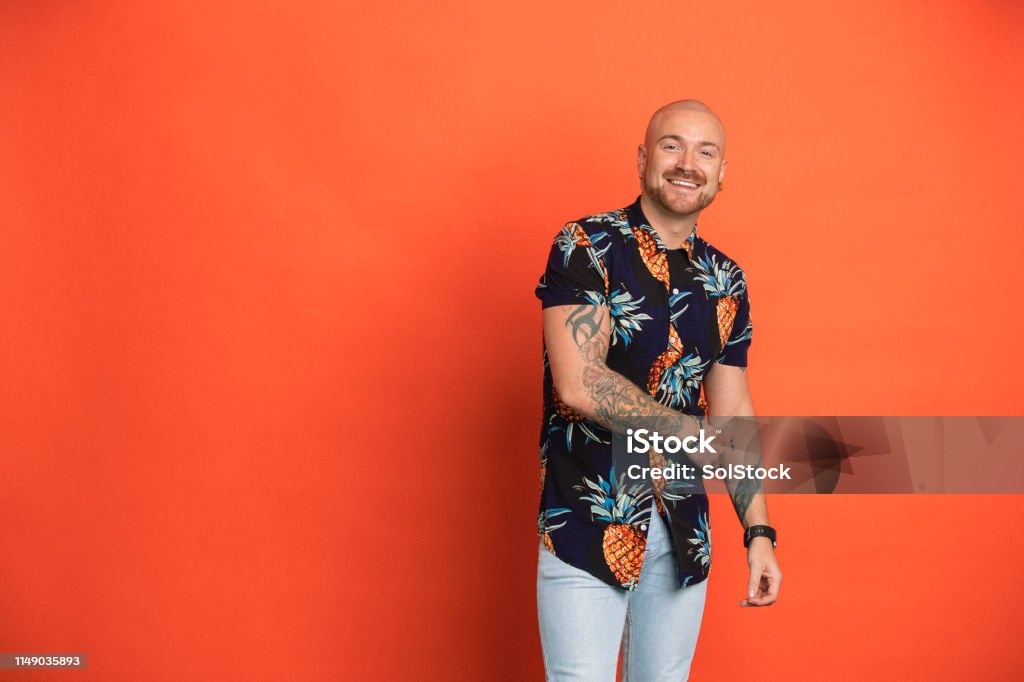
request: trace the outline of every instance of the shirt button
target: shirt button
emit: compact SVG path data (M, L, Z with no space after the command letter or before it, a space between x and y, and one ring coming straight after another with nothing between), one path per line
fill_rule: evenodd
M672 291L672 292L674 295L678 295L679 291L678 288L674 288Z
M642 524L641 526L641 530L646 531L648 526L646 524Z

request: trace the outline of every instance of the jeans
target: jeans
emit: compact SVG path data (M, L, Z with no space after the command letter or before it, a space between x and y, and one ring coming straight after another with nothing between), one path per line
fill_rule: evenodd
M539 550L537 599L541 639L547 681L614 682L620 644L622 651L622 682L677 682L687 679L699 631L705 600L707 581L679 588L674 553L665 523L654 510L638 589L631 592L620 590L553 556L541 542Z

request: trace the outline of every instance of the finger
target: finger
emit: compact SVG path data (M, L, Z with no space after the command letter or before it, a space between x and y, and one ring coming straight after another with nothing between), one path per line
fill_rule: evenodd
M744 600L745 604L740 604L751 607L758 607L769 606L775 602L775 598L769 595L761 595Z
M755 597L753 598L741 600L740 607L749 607L754 608L771 605L774 601L768 601L770 597Z
M752 564L750 568L750 572L747 589L747 595L748 599L754 597L757 593L761 579L762 567L758 564Z
M778 598L781 576L771 575L773 576L769 576L766 594L771 597L773 601Z
M762 588L759 592L753 599L757 606L767 606L772 604L777 600L778 590L777 582L766 576L762 583Z

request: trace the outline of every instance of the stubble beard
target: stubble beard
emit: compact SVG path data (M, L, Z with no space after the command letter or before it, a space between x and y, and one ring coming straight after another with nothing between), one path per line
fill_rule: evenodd
M652 188L644 177L642 183L642 191L667 212L682 217L690 216L701 211L713 202L715 194L707 194L707 183L703 183L697 196L685 201L680 201L680 197L669 195L672 191L667 181Z

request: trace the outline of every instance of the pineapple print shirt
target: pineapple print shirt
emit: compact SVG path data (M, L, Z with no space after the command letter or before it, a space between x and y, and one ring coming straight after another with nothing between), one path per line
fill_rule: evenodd
M607 306L611 314L612 336L607 359L608 368L620 373L662 403L686 414L704 415L703 378L714 362L745 367L752 329L745 277L739 266L692 231L682 249L670 252L644 216L638 199L628 207L567 223L556 236L536 292L544 307L587 304ZM710 570L711 544L707 499L700 480L665 482L653 491L650 483L628 478L614 468L611 432L567 408L554 391L545 348L544 357L544 411L540 434L541 484L538 531L547 549L564 561L618 587L633 591L639 584L651 512L660 514L669 527L681 587L703 581ZM665 460L651 462L655 466L666 466Z

